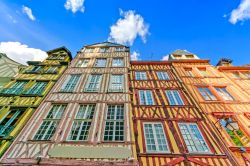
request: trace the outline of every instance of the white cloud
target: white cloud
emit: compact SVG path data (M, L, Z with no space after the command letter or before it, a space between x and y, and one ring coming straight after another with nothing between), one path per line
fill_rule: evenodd
M47 53L39 49L33 48L31 48L24 44L22 44L19 42L0 42L0 52L3 53L7 54L7 56L15 61L20 63L22 64L26 64L27 61L40 61L44 60L47 56Z
M138 52L134 51L133 50L132 54L130 54L131 59L132 61L136 61L140 59L139 58L140 54Z
M36 19L32 12L32 11L29 7L25 6L22 6L22 12L27 15L30 20L35 21Z
M169 55L166 55L162 57L162 61L167 61L169 59Z
M242 0L239 6L231 12L231 13L229 21L230 23L235 24L239 21L243 21L249 19L250 19L250 0Z
M85 8L84 5L84 1L86 0L67 0L65 4L64 3L64 7L68 10L70 10L74 13L76 13L78 11L84 12Z
M135 13L136 12L131 10L124 12L121 10L120 9L120 14L123 18L118 19L118 20L115 24L110 27L111 31L108 39L109 41L114 42L121 44L127 44L132 45L137 36L141 37L142 40L145 44L146 40L146 37L149 33L148 28L149 30L149 26L148 24L144 22L144 18L140 15Z

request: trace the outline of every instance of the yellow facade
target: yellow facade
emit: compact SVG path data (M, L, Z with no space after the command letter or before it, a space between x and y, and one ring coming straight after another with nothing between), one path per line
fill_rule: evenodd
M56 81L58 80L67 67L72 58L70 53L65 47L61 47L47 52L48 54L47 59L42 62L32 61L28 62L29 66L24 70L22 71L10 82L0 91L0 156L2 156L6 150L10 145L21 130L27 122L34 112L46 95L51 89Z

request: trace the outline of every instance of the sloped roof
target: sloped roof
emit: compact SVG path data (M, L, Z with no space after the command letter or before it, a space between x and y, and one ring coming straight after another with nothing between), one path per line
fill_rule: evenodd
M97 43L89 45L86 45L86 47L122 47L120 46L125 47L127 47L125 45L117 44L118 43L106 42L100 42L102 43Z
M170 54L177 55L195 55L193 53L186 51L188 50L183 50L180 49L176 50Z
M63 46L61 47L60 47L47 51L48 54L60 51L61 50L63 50L67 52L71 60L72 60L72 55L70 51L64 46Z

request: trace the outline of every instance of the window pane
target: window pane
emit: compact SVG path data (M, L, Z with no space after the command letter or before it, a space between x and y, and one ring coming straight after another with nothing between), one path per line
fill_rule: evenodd
M184 105L184 103L178 91L179 90L167 90L166 93L168 100L170 105Z
M48 83L46 82L37 82L26 92L24 93L27 94L33 94L40 95L44 92L45 88L46 87Z
M98 59L96 59L95 67L105 67L106 65L106 59L102 58Z
M229 100L230 101L234 100L234 99L229 93L226 89L227 88L217 88L219 87L215 88L219 95L225 100Z
M157 74L158 79L161 80L169 80L170 78L167 72L156 72Z
M152 92L151 90L139 90L139 94L140 104L143 105L154 105L154 101L153 97Z
M146 72L135 72L135 76L136 80L147 80L147 77Z
M125 64L123 64L123 59L121 58L114 58L112 62L112 66L115 67L121 67Z
M123 85L124 79L123 75L111 75L110 80L109 91L115 92L119 92L123 91Z
M77 84L80 78L80 75L78 74L74 74L76 75L71 75L70 74L69 79L66 80L67 82L61 90L61 91L66 92L72 92Z
M89 75L88 81L85 88L85 91L90 92L95 92L99 91L101 81L102 77L102 75Z
M17 95L22 93L25 86L28 82L26 81L17 81L9 88L3 89L3 92L1 93L8 94L15 94Z
M210 100L216 100L216 98L208 88L198 88L198 89L200 93L204 99L205 100L209 101Z

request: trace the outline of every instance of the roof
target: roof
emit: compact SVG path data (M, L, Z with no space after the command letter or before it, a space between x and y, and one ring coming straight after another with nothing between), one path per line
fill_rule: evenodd
M67 52L71 60L72 60L72 55L70 51L64 46L60 47L47 51L48 54L55 52L59 52L57 51L63 50Z
M188 50L183 50L177 49L179 50L176 50L170 54L179 55L195 55L193 53L186 51Z
M84 47L127 47L127 46L115 43L109 42L101 42L100 43L90 44L92 45L87 45Z

